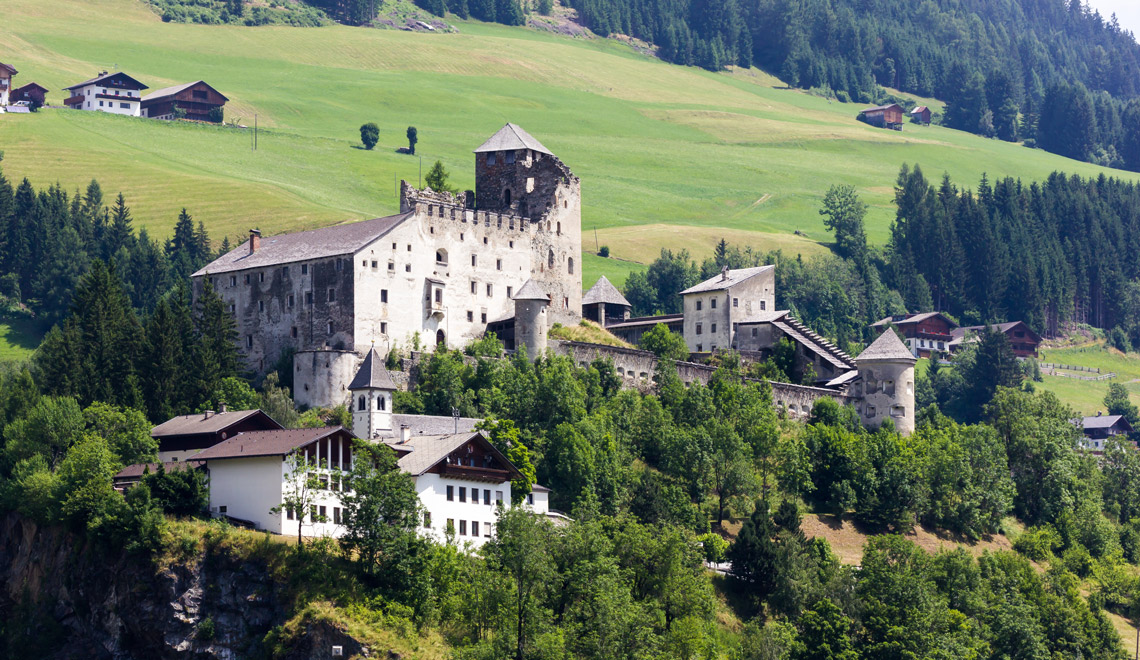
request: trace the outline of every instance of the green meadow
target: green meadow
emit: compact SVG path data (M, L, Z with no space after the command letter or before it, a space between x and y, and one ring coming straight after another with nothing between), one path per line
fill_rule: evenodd
M961 185L974 186L982 174L1039 179L1054 171L1133 176L944 128L908 126L902 133L875 129L854 121L859 108L784 88L779 81L756 70L715 73L661 63L612 40L563 37L533 30L459 21L457 35L332 26L320 28L210 26L164 23L139 0L5 0L1 59L19 68L16 84L34 80L50 88L49 102L61 103L62 89L107 68L121 68L153 88L203 78L230 98L227 120L262 129L254 152L249 129L160 122L64 110L0 117L0 141L6 174L78 190L95 176L109 193L124 191L138 224L164 237L183 206L217 238L243 235L251 225L277 232L391 213L397 208L395 180L418 181L420 158L397 154L408 124L418 127L424 167L441 159L460 188L473 186L471 150L508 120L522 125L562 158L582 179L584 244L606 244L621 262L586 259L586 284L603 272L616 281L666 247L685 247L702 257L723 234L733 241L805 254L821 251L828 238L817 211L822 194L834 183L854 183L871 207L867 230L872 241L885 242L892 214L892 186L901 163L919 163L935 178L947 170ZM381 143L372 153L358 147L358 127L369 120L381 126Z

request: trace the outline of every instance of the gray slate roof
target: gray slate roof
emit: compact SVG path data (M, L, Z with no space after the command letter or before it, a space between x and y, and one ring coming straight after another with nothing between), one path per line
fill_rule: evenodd
M151 436L156 438L173 436L216 433L261 412L257 409L237 411L217 412L206 418L204 413L178 416L152 428ZM279 424L267 416L271 423L279 428Z
M393 436L398 435L401 425L408 425L412 436L444 435L456 432L456 424L454 418L446 416L420 415L404 414L392 414ZM460 417L458 421L458 433L472 433L481 419Z
M871 361L908 361L912 363L918 362L916 358L894 331L889 330L884 332L861 353L856 358L856 362Z
M148 87L124 72L121 71L117 72L105 73L77 84L63 89L69 90L78 88L92 84L98 83L113 78L120 77L131 83L135 84L138 90L147 89Z
M934 312L918 313L905 315L904 319L893 316L889 316L882 319L871 324L871 327L884 327L891 324L896 325L915 324L936 316L942 316L940 312ZM948 322L950 320L943 317Z
M194 276L218 274L252 268L274 266L294 262L352 254L385 235L414 214L412 212L311 230L263 237L258 250L250 255L248 240L195 273Z
M554 154L544 146L536 139L519 126L511 123L507 124L476 149L474 153L508 151L526 149L552 155Z
M274 430L270 431L255 431L240 433L220 443L195 454L191 458L196 461L273 456L282 456L322 438L341 432L350 433L340 426L328 427Z
M443 460L450 454L472 440L486 448L499 459L514 478L518 476L517 468L503 455L479 432L462 432L436 435L412 436L406 443L398 444L388 440L388 445L401 452L412 450L400 456L397 463L400 468L413 476L421 475Z
M763 266L742 269L728 270L726 278L724 273L719 273L713 277L681 292L680 295L709 292L723 290L740 283L752 277L775 268L772 264Z
M207 83L201 80L159 89L141 98L142 102L151 101L168 96L172 96L186 89L198 84L203 84L219 94L224 100L230 100Z
M1121 415L1100 415L1096 416L1088 416L1082 418L1082 425L1085 430L1104 428L1110 428L1119 422L1124 417Z
M515 294L512 299L515 300L539 300L550 301L550 296L544 292L540 286L532 279L528 279L520 289Z
M348 387L349 391L368 388L386 390L396 390L397 388L374 346L370 350Z
M739 322L739 325L762 324L771 323L782 320L790 314L790 310L776 310L774 311L754 313L749 319Z
M582 305L602 303L628 306L632 306L629 302L613 284L603 274L590 289L585 294L582 301Z

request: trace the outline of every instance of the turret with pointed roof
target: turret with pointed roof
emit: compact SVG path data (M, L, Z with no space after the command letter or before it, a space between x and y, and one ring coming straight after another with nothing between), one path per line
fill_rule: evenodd
M392 434L392 399L396 386L383 361L373 345L347 389L352 392L353 418L353 432L357 437L370 440L381 436Z
M856 358L860 381L856 386L856 394L862 394L862 400L858 407L863 424L871 428L876 428L889 418L894 424L896 429L907 436L913 431L915 422L914 397L914 366L917 360L893 329L887 329Z
M533 360L544 352L547 346L547 309L551 299L537 282L532 279L527 281L513 297L515 304L514 331L517 348L525 345L529 359Z
M599 277L593 287L587 291L583 298L583 317L594 321L604 326L611 322L617 323L628 319L632 306L616 287L604 275Z

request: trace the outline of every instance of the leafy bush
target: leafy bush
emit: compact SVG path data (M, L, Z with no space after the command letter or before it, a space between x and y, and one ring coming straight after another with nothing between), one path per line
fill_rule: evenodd
M1014 550L1033 561L1045 561L1051 558L1054 550L1061 546L1061 538L1051 526L1046 525L1041 527L1026 529L1013 543Z
M701 543L703 548L706 561L714 563L724 562L728 548L728 541L719 535L711 532L697 538Z
M598 256L605 258L608 258L610 255L610 248L607 246L601 246L598 251Z

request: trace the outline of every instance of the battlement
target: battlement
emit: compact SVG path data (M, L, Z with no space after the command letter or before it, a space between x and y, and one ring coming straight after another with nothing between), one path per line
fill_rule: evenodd
M508 212L480 210L472 208L458 197L448 192L438 192L427 188L419 190L412 187L405 181L401 181L401 213L413 212L422 217L433 218L502 229L523 231L534 229L541 232L550 228L549 224L520 215Z

